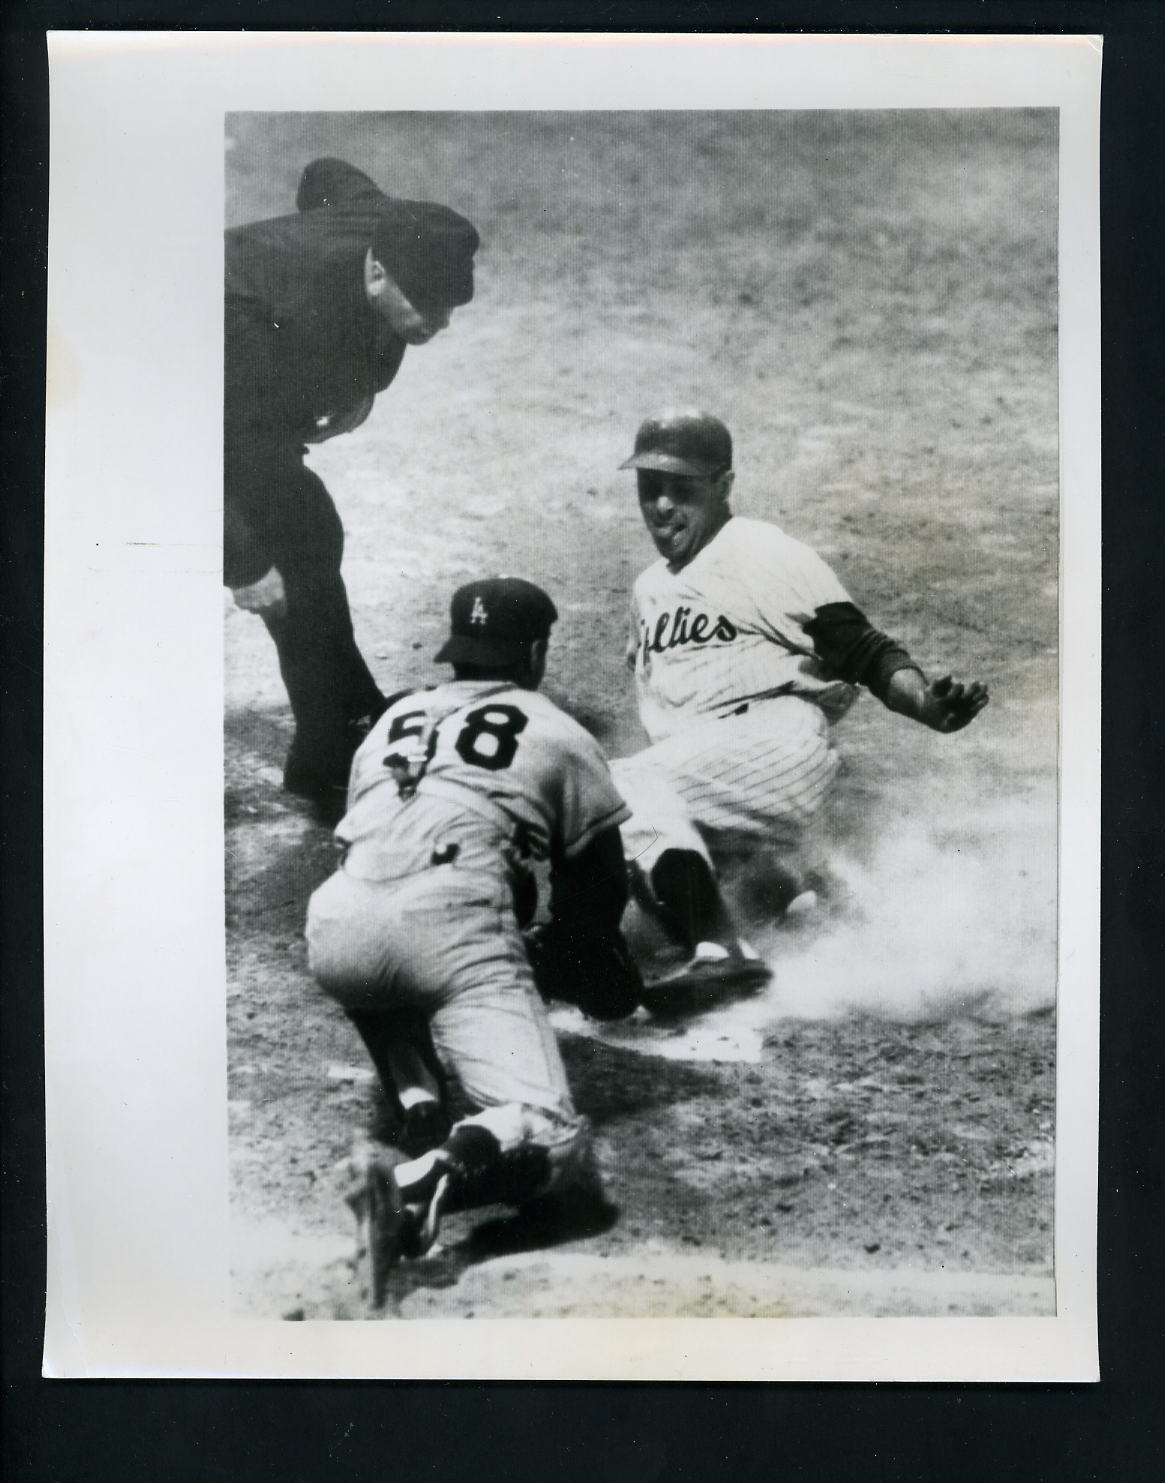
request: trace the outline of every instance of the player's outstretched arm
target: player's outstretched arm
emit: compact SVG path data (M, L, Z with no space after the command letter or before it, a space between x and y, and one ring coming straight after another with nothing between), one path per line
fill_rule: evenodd
M883 701L887 708L917 721L936 731L947 733L958 731L971 723L988 704L989 696L987 685L978 681L967 684L955 681L949 674L928 683L918 669L898 669L889 679Z

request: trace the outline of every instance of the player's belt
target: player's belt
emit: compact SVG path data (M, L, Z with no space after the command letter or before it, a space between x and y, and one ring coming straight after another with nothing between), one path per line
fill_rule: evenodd
M426 776L419 785L418 793L425 797L433 797L447 801L485 821L498 833L497 846L503 846L513 839L517 821L492 801L469 788L448 780ZM353 872L354 878L385 884L403 881L425 873L431 869L455 865L459 851L451 855L444 850L437 849L423 864L417 864L393 874L369 876ZM360 843L350 846L343 859L342 866L350 869L350 856L361 851Z
M492 800L465 786L444 778L429 776L424 777L417 790L425 796L442 798L454 802L499 828L507 839L512 834L516 820Z

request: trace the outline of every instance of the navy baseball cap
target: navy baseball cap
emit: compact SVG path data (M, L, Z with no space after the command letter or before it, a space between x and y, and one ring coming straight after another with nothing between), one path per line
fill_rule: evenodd
M466 218L442 204L389 197L362 171L340 159L330 157L313 160L304 169L296 196L296 209L303 214L325 208L364 234L364 243L414 305L436 305L451 308L467 303L473 298L473 256L481 242L475 228ZM366 238L368 217L373 220L371 245Z
M666 411L648 418L639 426L632 456L620 465L621 469L649 470L691 477L708 477L718 475L732 467L732 441L727 427L716 416L697 410Z
M471 581L454 593L451 603L451 634L436 656L438 661L482 665L504 665L519 661L532 641L547 638L559 614L549 596L537 586L520 578L500 576Z
M438 304L450 309L468 303L474 294L473 259L481 239L471 222L448 207L428 202L389 199L380 211L371 245L374 258L386 269L406 297L416 305Z

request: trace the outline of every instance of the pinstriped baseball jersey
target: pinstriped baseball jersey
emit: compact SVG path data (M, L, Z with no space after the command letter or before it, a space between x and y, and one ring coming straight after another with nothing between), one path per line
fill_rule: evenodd
M761 836L775 849L795 850L829 792L840 764L821 709L797 696L782 696L750 705L746 714L698 718L691 727L611 765L616 782L632 810L632 817L622 828L625 855L648 872L665 849L693 850L711 859L696 825L724 836Z
M614 785L604 756L596 740L541 693L494 681L456 680L399 698L378 720L354 757L346 814L335 832L339 842L348 847L358 875L388 880L424 867L455 844L458 862L496 869L501 845L511 866L557 854L572 858L601 830L623 822L628 812Z
M642 723L653 743L675 735L705 716L727 716L743 704L778 695L797 695L813 702L833 721L846 712L856 693L851 685L828 678L802 627L823 604L851 601L837 577L815 552L768 522L733 516L684 568L673 574L662 557L639 576L633 588L633 627L627 657L634 668Z

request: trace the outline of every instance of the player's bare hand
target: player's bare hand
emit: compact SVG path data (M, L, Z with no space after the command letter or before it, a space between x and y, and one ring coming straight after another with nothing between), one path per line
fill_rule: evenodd
M239 608L266 618L281 618L285 616L287 606L286 593L282 577L277 568L273 567L255 582L246 586L232 589L234 600Z
M950 674L928 683L923 719L930 728L945 733L955 732L969 725L989 703L989 694L986 685L978 681L967 684L954 681Z

